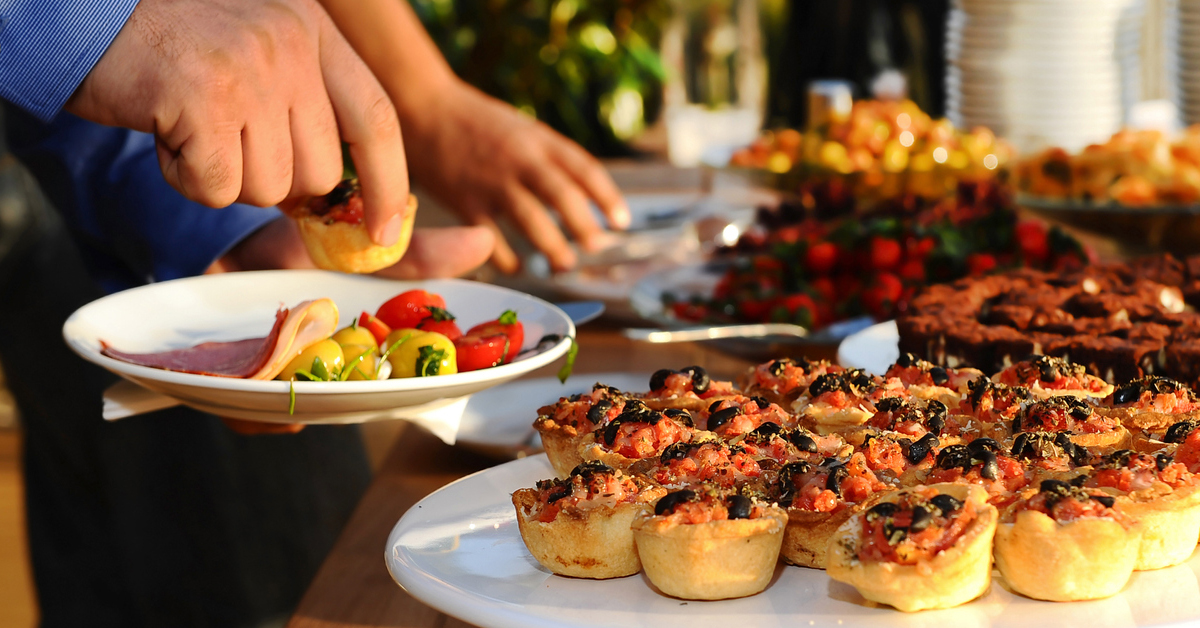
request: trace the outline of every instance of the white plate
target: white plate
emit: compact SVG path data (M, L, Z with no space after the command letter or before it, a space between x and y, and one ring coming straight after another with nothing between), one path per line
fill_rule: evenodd
M907 614L866 602L852 587L831 581L822 570L777 565L776 576L763 594L746 598L712 602L683 601L658 594L642 575L603 581L556 577L540 566L528 553L519 534L509 494L554 474L544 455L538 455L492 468L450 484L416 504L396 523L385 548L385 561L394 580L416 598L445 613L484 628L728 628L732 626L787 628L810 626L882 628L961 627L1026 628L1032 626L1072 626L1082 628L1120 628L1142 626L1187 626L1200 619L1199 556L1171 569L1135 573L1124 593L1103 601L1069 603L1040 602L1014 595L997 582L983 598L954 609Z
M899 336L895 321L886 321L869 327L844 339L838 347L837 358L839 364L847 367L860 368L874 374L882 375L899 358Z
M574 375L564 384L552 376L518 381L473 395L466 405L457 434L457 443L492 454L511 456L541 448L532 425L536 417L536 409L555 402L562 397L590 391L597 381L624 391L639 392L649 389L650 373L587 373Z
M316 271L271 271L210 275L153 284L104 297L77 310L65 323L62 334L70 347L85 358L143 387L175 398L192 407L222 416L267 422L346 423L403 416L416 410L446 407L465 396L511 380L556 360L567 351L576 328L563 312L545 301L505 288L455 279L408 282ZM508 308L516 311L525 328L525 353L512 363L472 372L428 378L412 378L381 381L295 382L295 414L289 414L289 382L244 380L174 372L135 365L100 355L100 339L126 352L154 352L189 346L205 341L223 341L262 336L268 333L278 307L291 307L306 299L329 297L338 305L343 326L362 311L374 312L386 299L417 287L442 295L464 329L494 318ZM557 335L559 339L531 350L546 335Z

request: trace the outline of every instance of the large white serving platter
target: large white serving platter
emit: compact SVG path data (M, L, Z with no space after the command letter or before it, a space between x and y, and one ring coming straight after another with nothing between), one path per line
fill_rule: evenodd
M565 313L547 302L513 290L475 282L451 279L408 282L319 271L267 271L210 275L153 284L104 297L77 310L66 322L62 331L67 344L81 356L141 386L175 398L192 407L225 417L270 422L317 423L349 423L392 418L407 418L417 413L449 408L464 397L511 380L550 363L567 352L576 329ZM442 295L463 329L499 316L506 308L516 311L525 328L525 351L512 363L478 371L434 377L377 381L309 382L260 381L207 376L143 367L101 355L100 340L125 352L154 352L190 346L205 341L225 341L265 336L273 325L276 310L316 298L332 298L340 310L340 327L364 311L374 313L384 301L404 291L419 288ZM290 384L294 384L295 411L289 414ZM545 336L556 339L538 344Z
M1026 628L1034 626L1109 628L1194 625L1200 618L1199 556L1182 565L1159 571L1135 573L1123 593L1107 600L1070 603L1039 602L1010 593L997 573L990 591L981 599L954 609L907 614L866 602L852 587L831 581L823 571L778 565L772 582L763 594L746 598L712 602L686 601L661 595L640 575L603 582L554 576L532 559L521 540L509 494L554 475L546 457L540 454L486 470L442 488L412 507L395 526L385 548L385 562L394 579L409 593L438 610L484 628L727 628L733 627L792 628L809 626L891 628Z
M843 366L863 369L874 374L883 375L899 356L899 334L895 321L885 321L871 326L847 337L839 344L836 361Z

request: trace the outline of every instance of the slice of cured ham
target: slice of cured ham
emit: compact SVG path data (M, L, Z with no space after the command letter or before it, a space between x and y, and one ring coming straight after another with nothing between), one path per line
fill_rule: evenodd
M279 374L289 361L309 346L332 335L337 326L338 314L335 304L328 298L301 302L295 308L278 310L272 331L265 337L226 342L205 342L192 347L156 353L138 354L121 352L102 342L102 353L108 357L144 366L182 372L224 377L269 380Z

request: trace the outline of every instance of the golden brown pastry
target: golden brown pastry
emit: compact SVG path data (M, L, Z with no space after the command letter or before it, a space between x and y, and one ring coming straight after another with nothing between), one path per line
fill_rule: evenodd
M996 508L987 503L988 493L980 486L959 484L938 484L883 494L875 505L852 517L840 527L830 544L827 571L832 579L853 585L866 599L890 605L907 612L958 606L979 597L988 590L991 581L992 543L998 517Z
M590 434L620 414L625 402L625 397L619 390L597 383L590 392L564 397L557 402L538 409L539 415L533 426L540 436L546 455L559 478L566 478L572 469L583 462L582 450Z
M539 482L536 489L527 488L516 491L512 497L522 538L530 552L539 563L557 575L601 579L627 576L640 572L641 564L634 544L631 523L636 515L649 509L651 504L667 492L663 488L649 486L644 480L631 477L598 462L589 462L574 469L566 480L550 480Z
M417 208L416 196L409 196L400 235L392 246L381 246L372 242L367 232L362 208L361 189L356 179L349 179L340 184L326 196L314 198L303 204L289 208L286 213L295 221L311 258L318 268L349 273L371 273L397 263L406 251L410 241Z
M1125 586L1138 559L1141 527L1114 509L1116 498L1098 489L1083 489L1059 480L1044 480L1039 487L1028 491L1006 511L996 532L994 553L996 565L1011 589L1030 598L1054 601L1070 601L1105 598L1116 594Z
M694 491L686 489L669 493L658 501L653 513L643 512L634 519L632 526L638 553L647 577L662 593L683 599L714 600L754 595L765 589L774 574L787 517L782 509L736 494L720 494L713 491Z

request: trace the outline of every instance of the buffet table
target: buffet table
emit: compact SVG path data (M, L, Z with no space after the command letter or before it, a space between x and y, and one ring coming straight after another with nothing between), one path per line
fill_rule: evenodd
M387 536L400 517L416 502L437 489L461 477L496 464L496 460L461 448L448 446L421 429L406 423L390 453L299 605L288 626L292 628L379 627L445 628L467 624L445 615L414 599L392 581L383 562ZM624 338L616 328L590 327L579 331L580 350L574 376L585 380L589 373L621 371L642 372L700 364L716 378L732 379L751 363L724 355L697 343L665 345L639 344ZM536 416L535 408L512 408L513 412L527 414L531 423ZM535 378L553 375L558 364L530 375ZM833 359L832 347L825 353L812 351L810 357Z

